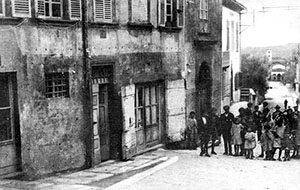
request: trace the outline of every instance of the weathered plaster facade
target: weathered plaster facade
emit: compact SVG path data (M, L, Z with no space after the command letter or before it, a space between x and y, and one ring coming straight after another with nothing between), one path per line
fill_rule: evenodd
M61 171L88 167L109 159L127 159L140 152L159 144L164 144L181 141L185 130L187 114L195 110L198 116L212 107L221 108L221 93L222 51L221 47L222 13L222 0L209 0L208 19L199 19L200 0L173 1L172 16L162 15L167 5L162 1L142 0L138 2L131 0L112 0L104 21L101 14L94 12L94 1L87 1L88 25L87 35L88 65L84 65L83 58L81 23L71 18L68 11L62 13L61 19L40 18L41 10L37 13L36 6L31 6L29 18L10 19L9 23L2 22L1 29L0 45L1 62L0 73L12 72L13 84L15 91L15 106L16 150L17 166L28 176L38 176ZM54 73L68 75L67 90L65 97L47 97L48 89L46 85L48 81L47 75ZM64 11L68 3L63 1ZM86 108L90 111L91 115L86 115ZM90 85L88 90L85 85L86 81ZM91 80L85 81L88 74ZM29 1L34 5L34 1Z
M199 11L200 1L196 0L197 1L187 1L186 12L186 25L185 29L186 33L185 53L185 57L187 72L186 71L187 89L187 113L195 110L198 116L212 107L216 108L220 111L221 94L220 90L221 84L221 35L222 25L221 21L222 5L222 1L218 0L208 1L208 19L206 20L200 19ZM204 79L202 75L206 75Z
M31 14L28 19L22 18L0 26L1 35L0 39L1 73L13 72L16 76L17 97L17 107L18 117L15 117L16 128L20 131L18 135L17 149L18 167L28 176L35 177L56 172L87 167L90 162L99 163L102 158L94 154L99 154L100 139L100 128L86 125L86 118L83 111L85 93L83 77L82 44L81 26L79 22L69 20L66 12L58 21L36 18L35 5L30 8ZM139 5L151 7L136 7L139 9L133 11L132 1L121 1L112 1L112 12L113 18L111 22L94 22L93 1L88 2L88 11L89 25L88 34L89 68L103 68L109 66L112 70L112 79L108 85L108 101L109 147L108 159L118 159L129 151L129 157L138 152L135 144L132 145L134 150L126 150L132 148L123 143L128 141L132 142L124 129L129 121L131 126L130 131L135 134L135 104L128 105L123 103L122 89L132 85L146 89L147 85L158 84L155 88L158 98L158 129L145 131L146 139L158 138L155 142L147 145L152 146L158 143L166 143L168 139L178 139L185 125L185 109L181 108L183 116L182 125L174 129L169 128L169 122L174 122L169 119L167 115L166 90L167 81L183 80L185 67L184 60L184 33L183 28L159 26L158 21L158 5L156 1L144 1L148 3ZM46 73L68 73L68 97L46 98ZM134 114L125 120L124 106ZM97 137L93 140L88 138L91 132ZM89 95L92 101L92 93L95 89L94 84ZM87 105L91 110L93 105ZM148 9L147 15L143 12ZM152 108L157 105L153 103ZM167 133L172 130L172 134ZM185 95L181 99L185 99Z
M243 5L234 0L227 0L223 2L222 15L222 66L222 82L223 80L222 87L222 106L229 105L233 102L237 102L240 100L240 96L239 77L238 73L242 72L241 71L241 10L247 9Z

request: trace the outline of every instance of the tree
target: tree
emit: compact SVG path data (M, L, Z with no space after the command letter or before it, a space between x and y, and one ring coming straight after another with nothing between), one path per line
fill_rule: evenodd
M296 76L296 64L294 64L290 63L288 69L284 75L283 73L283 82L285 83L289 83L293 84L295 80Z
M241 66L242 76L242 88L251 88L255 90L258 94L259 96L264 97L265 93L267 89L268 66L265 62L265 61L253 56L251 56L248 54L243 54L241 62L242 62Z

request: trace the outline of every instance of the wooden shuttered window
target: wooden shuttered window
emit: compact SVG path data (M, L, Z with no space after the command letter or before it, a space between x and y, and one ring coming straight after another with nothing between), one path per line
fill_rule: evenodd
M13 16L16 17L30 17L31 15L31 0L13 0L12 3L13 10L12 8ZM4 4L4 1L3 2Z
M183 27L185 22L184 20L185 18L185 0L177 0L177 26L179 27Z
M95 21L108 22L112 22L113 15L112 14L113 9L112 8L112 0L94 0L94 17Z
M38 17L44 17L45 15L45 7L44 0L37 0L36 13Z
M70 13L70 17L72 20L76 20L81 18L81 0L70 0L69 3Z
M183 27L185 22L184 23L185 13L185 0L159 0L158 7L158 14L159 12L158 19L158 24L161 26L166 26L166 22L172 25L172 27Z
M5 1L4 0L0 0L0 16L4 16L5 14L5 10L4 12L5 9L5 5L4 7Z
M158 15L159 21L160 22L158 22L160 26L165 26L165 0L159 0L158 6L159 12L159 17Z

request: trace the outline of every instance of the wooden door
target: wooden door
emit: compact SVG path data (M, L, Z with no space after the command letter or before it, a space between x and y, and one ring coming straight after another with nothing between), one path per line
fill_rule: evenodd
M137 141L136 136L137 138L137 132L136 134L137 127L135 117L135 86L136 85L132 84L131 85L125 86L121 88L122 105L123 119L123 126L124 131L122 135L122 158L125 160L131 159L136 153L137 151Z
M167 133L169 137L169 142L174 142L181 141L183 138L184 133L186 125L185 120L186 122L186 113L185 100L186 96L185 91L185 83L183 79L178 79L180 80L171 81L167 81L167 85L166 96L167 117L167 121L168 129Z
M160 120L159 100L161 99L159 91L159 84L156 83L139 85L136 88L136 102L135 106L136 118L136 132L137 150L138 152L145 149L146 147L150 147L159 143L161 139Z
M7 75L0 75L0 175L11 173L16 171L17 160L16 155L15 133L14 118L13 100L12 85L11 78Z
M93 116L94 138L94 156L95 164L96 164L102 161L108 160L110 157L110 140L109 123L108 102L108 89L107 84L93 84L92 88L93 94Z
M146 144L147 146L151 146L159 143L160 130L159 129L159 113L158 107L159 109L158 98L158 94L159 96L158 89L158 85L149 85L144 88L145 96L145 114L146 132L145 130L146 136Z
M108 107L108 90L107 85L100 85L99 90L99 127L100 141L101 161L108 160L110 157L110 135L109 126Z

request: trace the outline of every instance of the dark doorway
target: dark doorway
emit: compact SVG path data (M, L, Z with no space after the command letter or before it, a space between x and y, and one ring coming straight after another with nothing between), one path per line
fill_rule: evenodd
M110 97L109 95L112 84L113 72L113 66L92 66L92 90L93 122L94 144L94 163L96 164L106 160L110 160L110 140L111 142L110 135L111 131L110 118Z
M19 123L19 118L17 106L17 98L16 79L16 75L13 73L0 73L0 133L0 175L12 173L18 170L19 163L20 159L20 131L18 121Z
M199 70L198 85L198 89L199 95L198 99L199 103L200 113L204 113L204 112L209 110L211 107L212 88L212 81L211 74L211 70L207 62L202 62L202 63Z

